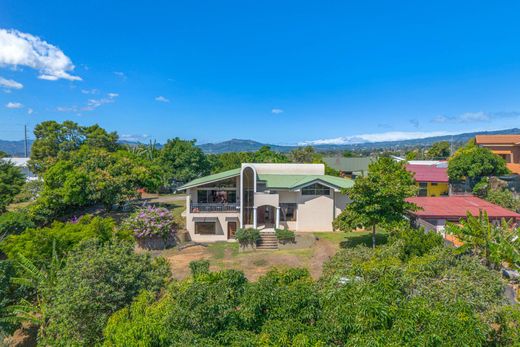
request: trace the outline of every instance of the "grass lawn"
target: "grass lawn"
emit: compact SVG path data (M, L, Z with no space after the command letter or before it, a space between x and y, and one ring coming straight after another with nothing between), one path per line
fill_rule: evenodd
M372 242L372 233L368 231L342 232L337 232L318 232L313 234L318 238L324 239L336 244L341 248L354 247L361 244L371 248ZM383 231L376 231L376 244L383 244L387 242L388 234Z

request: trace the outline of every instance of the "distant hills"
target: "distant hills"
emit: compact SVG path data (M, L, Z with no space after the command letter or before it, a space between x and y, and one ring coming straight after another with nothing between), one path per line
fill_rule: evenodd
M513 128L495 131L485 131L465 133L453 135L429 137L418 139L378 142L365 142L336 145L318 145L312 146L318 151L368 150L382 148L385 149L399 149L418 146L429 146L436 142L443 141L447 141L451 142L455 145L459 145L480 134L520 134L520 128ZM299 146L279 145L268 144L246 139L232 139L227 141L216 143L209 143L198 145L204 152L210 154L216 154L230 152L253 152L266 145L271 147L272 151L287 152ZM0 140L0 151L4 151L12 156L24 156L24 140L10 141ZM135 142L121 141L121 143L132 145L139 144ZM29 139L29 148L33 141ZM158 143L157 147L162 147Z

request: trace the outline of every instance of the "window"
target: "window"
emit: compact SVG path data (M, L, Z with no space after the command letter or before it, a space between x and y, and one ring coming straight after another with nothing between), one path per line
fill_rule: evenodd
M427 183L425 182L421 182L420 181L419 186L418 196L427 196Z
M216 234L216 223L214 222L195 222L195 234L206 235L212 235Z
M330 188L327 187L317 183L313 184L305 187L301 189L302 195L330 195Z
M297 205L296 203L280 203L280 221L296 221L296 217Z
M197 191L197 203L236 203L237 199L236 198L236 190L205 190L201 189Z
M432 181L431 186L437 186L438 184L439 183L433 182Z

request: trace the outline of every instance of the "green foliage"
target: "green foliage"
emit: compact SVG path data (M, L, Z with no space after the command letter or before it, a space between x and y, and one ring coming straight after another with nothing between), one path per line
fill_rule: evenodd
M426 232L420 228L419 230L408 227L409 228L402 228L392 235L391 241L395 242L399 241L403 243L403 248L402 261L414 256L423 256L435 248L443 246L443 239L441 235L435 232Z
M9 161L5 161L0 159L0 213L5 212L8 205L12 202L14 198L21 190L25 182L25 178L20 169L15 166Z
M16 275L16 271L12 261L8 260L1 260L0 263L0 337L12 333L16 326L16 322L5 318L11 316L11 307L21 299L27 293L19 286L12 282Z
M156 291L160 289L169 275L168 263L162 258L151 259L149 255L135 253L132 244L116 242L102 245L94 241L87 241L75 252L70 254L63 269L59 273L55 284L50 292L51 299L48 310L48 325L45 336L40 336L44 345L60 346L85 345L94 345L101 341L102 333L109 316L113 313L127 305L143 290Z
M68 154L79 149L82 144L92 148L102 148L109 151L114 151L117 147L118 136L116 132L109 133L97 125L85 127L81 126L71 121L67 121L60 123L53 121L46 121L36 125L34 130L35 140L32 145L31 150L31 158L30 165L31 171L40 175L56 162L60 158L66 158Z
M488 266L495 267L499 266L503 261L507 261L513 267L520 269L520 229L516 228L504 220L498 225L489 220L487 213L481 211L477 217L473 216L468 212L466 219L460 220L459 224L448 223L446 227L446 231L454 235L463 242L462 246L457 249L460 253L470 252L483 258L486 262Z
M242 247L247 247L249 246L254 248L255 247L257 242L260 238L260 231L257 229L252 228L248 228L246 229L238 229L235 235L236 240L239 242Z
M0 240L10 235L14 235L19 234L28 228L34 228L35 225L26 210L18 210L11 212L7 212L1 215L0 216Z
M473 185L480 181L480 179L486 176L496 176L509 173L504 159L499 156L494 154L488 149L470 145L458 150L450 159L448 163L448 174L451 181L456 182L461 182L468 179Z
M520 343L520 305L515 305L513 306L507 306L500 309L498 322L499 326L496 336L497 345L502 346L518 346Z
M295 234L293 231L286 229L275 229L276 236L279 242L284 243L290 242L294 242L295 240Z
M292 162L297 163L313 163L320 160L322 156L318 155L312 146L306 146L304 147L299 147L289 152L288 157Z
M512 192L507 189L503 189L490 190L485 198L487 200L493 203L508 209L515 211L520 211L520 198L515 197Z
M200 148L195 146L195 140L189 141L178 138L173 138L175 139L168 140L162 149L158 160L168 179L179 182L187 182L193 179L209 174L210 170L210 163Z
M447 141L440 141L442 142L437 142L435 143L428 149L426 157L429 159L436 160L445 159L449 157L451 152L451 146L449 142Z
M210 163L211 167L211 173L217 173L233 169L240 168L242 163L248 163L253 162L253 158L254 154L250 152L226 152L228 153L214 154L208 155L208 159Z
M195 278L199 276L209 274L209 268L210 264L208 260L206 259L200 259L202 260L197 260L189 262L189 267L191 271L192 276Z
M383 157L374 162L369 165L369 176L357 178L353 187L343 191L348 195L352 202L348 204L343 212L338 216L334 222L334 228L344 231L350 231L359 227L372 228L373 232L373 245L375 248L375 229L378 224L388 224L400 221L406 211L416 209L415 205L405 201L406 198L415 195L417 189L413 177L405 168L403 163L394 161L393 159Z
M18 203L32 201L36 199L40 193L43 188L43 181L39 179L35 180L26 181L21 190L14 198L14 203Z
M115 229L115 222L109 218L85 216L75 222L64 223L58 222L54 222L51 226L39 229L35 228L30 228L17 235L10 235L0 243L0 249L7 254L10 259L16 259L20 253L39 267L48 265L52 258L53 246L55 246L58 253L58 257L62 258L77 246L82 241L94 238L102 242L108 242L118 239L125 239L127 240L131 238L128 233L120 232Z

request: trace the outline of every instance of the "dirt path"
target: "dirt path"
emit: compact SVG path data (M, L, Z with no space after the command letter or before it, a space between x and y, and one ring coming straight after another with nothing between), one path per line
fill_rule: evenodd
M338 250L338 246L330 241L322 239L316 241L314 254L310 261L309 270L312 276L316 280L320 278L323 272L323 264L329 260Z

